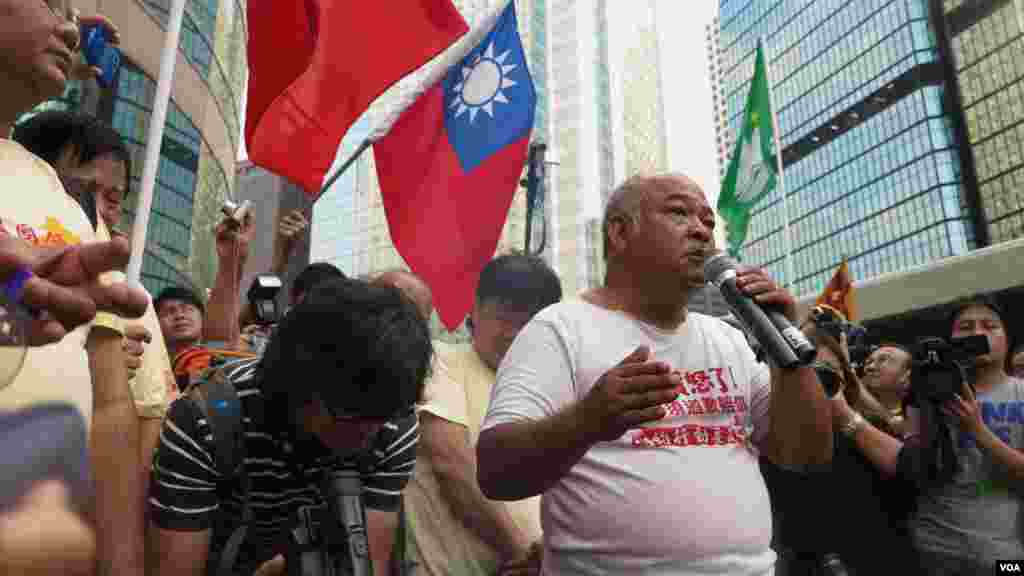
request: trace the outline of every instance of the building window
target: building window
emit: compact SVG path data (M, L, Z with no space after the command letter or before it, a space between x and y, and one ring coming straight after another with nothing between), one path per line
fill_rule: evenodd
M198 130L173 101L169 105L148 229L142 276L143 283L152 294L169 285L190 284L187 263L190 255L193 208L200 154L202 144ZM138 191L145 158L145 149L155 93L155 82L134 65L126 62L122 67L114 96L111 124L122 136L132 155L132 190ZM132 219L138 194L131 194L125 208L125 217Z

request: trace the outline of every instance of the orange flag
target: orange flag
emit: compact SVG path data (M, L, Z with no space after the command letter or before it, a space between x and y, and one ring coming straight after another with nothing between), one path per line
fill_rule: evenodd
M853 283L845 256L839 267L816 301L816 305L827 305L842 313L848 321L854 322L858 318L855 303Z

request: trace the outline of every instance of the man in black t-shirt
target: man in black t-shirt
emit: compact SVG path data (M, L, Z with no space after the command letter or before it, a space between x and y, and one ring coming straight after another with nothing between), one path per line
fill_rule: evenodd
M378 575L387 573L397 523L400 496L414 468L419 432L413 405L419 400L432 356L429 329L412 302L393 287L372 286L353 280L335 280L318 285L282 320L262 359L244 360L222 366L219 374L233 383L241 399L251 520L234 572L247 576L267 561L279 566L284 543L298 507L323 503L318 486L324 471L335 465L357 468L361 474L371 560ZM198 575L215 561L242 512L241 478L223 478L218 471L209 424L188 398L176 400L169 412L154 459L150 506L155 532L157 574Z

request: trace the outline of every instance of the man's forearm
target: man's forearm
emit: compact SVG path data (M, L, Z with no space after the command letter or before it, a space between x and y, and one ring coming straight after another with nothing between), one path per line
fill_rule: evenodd
M478 483L484 495L493 500L508 501L520 500L542 494L564 476L585 454L594 443L584 420L580 403L553 416L537 421L525 421L500 425L482 432L477 445Z
M516 524L503 503L489 500L481 491L475 477L475 468L471 466L465 470L454 470L439 474L441 492L454 515L470 530L499 553L502 558L508 559L527 552L530 542L528 538Z
M225 342L229 344L237 344L240 338L239 317L239 302L241 275L245 262L237 259L225 258L219 262L218 270L206 309L206 317L204 321L204 336L207 341L219 342Z
M853 439L861 453L880 471L889 477L897 475L898 468L899 454L903 447L903 442L880 430L868 422L865 422L856 433Z
M814 371L808 367L794 370L784 370L772 367L770 418L767 457L778 466L786 468L802 468L826 465L832 461L833 444L831 408Z
M92 462L96 487L95 512L96 524L103 529L97 531L97 562L99 575L141 575L143 571L143 528L142 513L139 507L144 498L143 480L140 473L139 450L124 448L139 446L139 425L135 407L129 388L121 335L103 328L94 328L90 333L87 344L93 387L93 422L90 437Z

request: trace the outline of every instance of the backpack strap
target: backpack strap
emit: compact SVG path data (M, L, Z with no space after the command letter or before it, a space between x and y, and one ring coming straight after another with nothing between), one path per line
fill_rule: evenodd
M224 482L236 477L240 481L242 496L242 522L232 533L220 554L216 576L231 576L252 515L249 500L250 483L244 467L246 451L240 399L234 386L222 370L212 370L203 378L190 385L184 393L198 408L205 417L211 431L214 451L213 455L215 466Z

